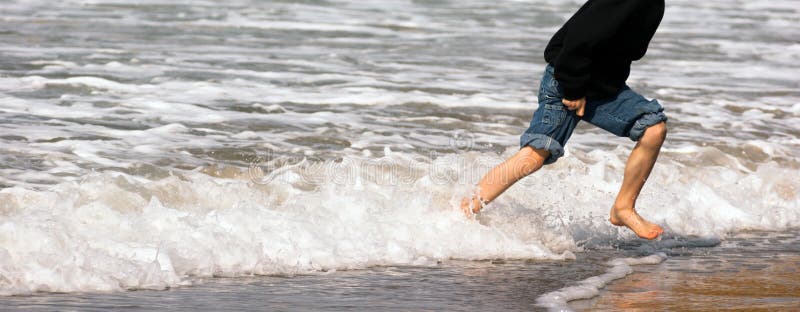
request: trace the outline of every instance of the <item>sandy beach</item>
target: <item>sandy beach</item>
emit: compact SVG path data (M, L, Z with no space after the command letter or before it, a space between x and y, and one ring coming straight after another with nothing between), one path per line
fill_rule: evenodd
M800 250L778 245L788 243L786 239L768 238L768 246L751 246L751 249L738 247L734 249L735 241L722 243L724 245L708 251L706 255L684 256L676 256L657 266L641 266L635 267L636 272L607 286L600 296L594 299L575 302L571 306L577 310L595 311L797 311L800 307ZM764 232L757 235L771 235Z

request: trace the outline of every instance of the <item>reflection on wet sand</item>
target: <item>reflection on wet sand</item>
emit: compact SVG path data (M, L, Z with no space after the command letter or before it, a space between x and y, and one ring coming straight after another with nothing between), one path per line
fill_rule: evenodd
M762 256L756 257L740 255L721 259L696 259L668 261L657 267L643 267L641 272L637 272L624 279L609 285L603 295L592 301L575 303L574 307L579 310L604 311L730 311L797 311L800 307L800 255L780 254Z

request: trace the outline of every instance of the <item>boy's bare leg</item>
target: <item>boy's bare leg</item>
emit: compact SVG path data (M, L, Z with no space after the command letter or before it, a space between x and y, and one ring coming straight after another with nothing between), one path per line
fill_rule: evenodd
M522 178L536 171L542 167L545 159L549 156L549 152L545 150L535 149L529 146L525 146L514 155L499 165L495 167L484 176L479 183L478 187L479 193L471 198L464 198L461 203L461 208L467 216L471 216L482 208L483 204L489 203Z
M635 202L657 159L662 144L666 137L666 124L662 122L648 128L632 151L626 164L622 185L610 214L610 223L619 226L626 226L635 232L639 237L647 239L656 239L664 230L658 225L649 222L638 215L635 210Z

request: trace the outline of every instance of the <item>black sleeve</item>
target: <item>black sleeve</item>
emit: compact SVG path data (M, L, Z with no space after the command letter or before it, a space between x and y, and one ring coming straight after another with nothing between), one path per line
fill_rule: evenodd
M619 30L629 16L634 13L639 5L650 0L590 0L585 7L573 16L568 22L562 48L554 64L556 80L561 84L566 99L573 100L585 97L587 90L587 84L591 77L590 68L592 64L593 49L600 43L613 37Z

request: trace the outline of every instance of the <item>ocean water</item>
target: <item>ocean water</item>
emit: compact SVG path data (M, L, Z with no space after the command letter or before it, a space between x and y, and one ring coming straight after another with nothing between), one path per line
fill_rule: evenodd
M605 283L625 272L627 263L669 261L671 243L646 244L606 221L632 143L582 123L567 147L567 157L517 184L484 211L476 222L466 221L454 207L486 171L513 153L536 105L536 92L544 64L541 54L549 38L583 1L549 0L513 1L116 1L112 0L58 1L5 1L0 8L0 243L0 294L7 296L78 296L101 293L142 298L172 293L157 290L174 289L198 294L234 286L252 276L260 282L284 285L292 295L304 285L366 279L378 284L393 273L426 276L438 285L475 267L537 285L514 302L525 309L542 302L543 295L599 275ZM680 248L705 248L744 231L776 231L796 236L800 221L800 30L798 1L697 1L668 0L665 17L644 59L634 64L628 84L647 97L659 99L669 117L669 138L637 205L640 213L667 228L665 242L688 242ZM304 301L289 295L282 302L289 304ZM499 278L486 287L504 285L508 279ZM548 279L537 274L541 271L554 271Z

